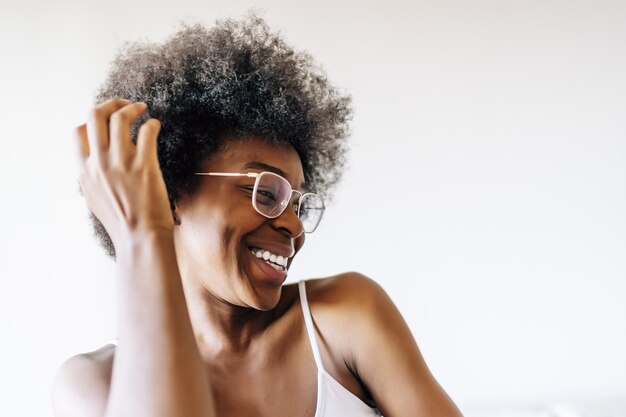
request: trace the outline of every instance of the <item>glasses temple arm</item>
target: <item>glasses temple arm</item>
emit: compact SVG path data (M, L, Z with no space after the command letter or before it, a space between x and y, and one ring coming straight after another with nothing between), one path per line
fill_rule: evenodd
M231 173L211 172L206 173L202 172L196 172L195 175L216 176L229 176L233 177L238 176L256 177L260 174L256 173Z

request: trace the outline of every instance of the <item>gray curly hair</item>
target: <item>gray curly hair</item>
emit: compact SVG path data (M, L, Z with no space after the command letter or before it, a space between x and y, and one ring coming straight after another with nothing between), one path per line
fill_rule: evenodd
M146 102L150 112L133 126L133 142L140 123L150 116L162 122L158 142L158 156L171 203L175 202L182 194L191 195L198 185L198 177L194 175L204 160L218 150L225 137L258 136L273 143L291 145L298 153L302 163L307 189L330 197L332 189L341 178L347 149L348 123L351 117L350 97L331 85L324 71L317 66L308 53L293 50L277 33L272 33L264 20L251 13L241 20L222 20L210 29L200 25L184 26L162 44L139 42L126 45L114 60L108 77L96 96L97 104L114 97ZM109 236L101 223L92 213L91 218L95 234L109 256L115 257L115 250Z

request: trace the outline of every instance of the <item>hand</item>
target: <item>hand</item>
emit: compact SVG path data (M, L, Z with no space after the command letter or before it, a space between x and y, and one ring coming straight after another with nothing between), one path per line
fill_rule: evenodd
M75 129L76 145L78 155L80 187L86 199L89 208L105 227L116 249L121 241L136 233L172 232L174 225L167 192L157 157L157 138L161 125L157 119L150 119L141 125L138 134L136 147L131 141L131 125L147 108L146 103L132 103L128 100L112 99L97 106L89 114L88 122Z

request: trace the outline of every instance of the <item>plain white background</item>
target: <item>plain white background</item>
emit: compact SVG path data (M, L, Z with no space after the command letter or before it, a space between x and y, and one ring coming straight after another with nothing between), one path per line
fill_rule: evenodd
M509 405L601 403L626 401L626 4L623 0L437 1L332 1L300 2L281 0L213 2L206 1L2 2L0 13L0 341L0 415L50 416L49 391L53 373L64 359L76 353L97 348L115 336L114 268L91 236L85 205L77 191L70 130L83 120L118 46L139 38L160 41L182 21L211 23L217 18L239 16L253 6L292 44L310 52L342 89L353 95L355 112L349 168L319 231L310 237L290 273L290 281L355 269L374 278L388 291L407 320L433 373L464 411Z

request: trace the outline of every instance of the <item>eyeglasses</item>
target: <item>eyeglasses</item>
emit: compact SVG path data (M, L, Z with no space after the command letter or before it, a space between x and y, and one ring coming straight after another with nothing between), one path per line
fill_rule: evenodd
M295 193L299 195L297 202L291 203L293 209L302 223L304 232L311 233L316 229L320 222L325 208L323 199L320 195L313 193L303 193L297 190L293 190L289 182L281 176L271 172L264 171L260 173L248 172L250 173L225 173L221 172L195 173L195 175L236 177L242 176L256 178L252 191L252 205L258 213L268 218L275 218L281 215L285 210L289 204L292 198L292 194Z

